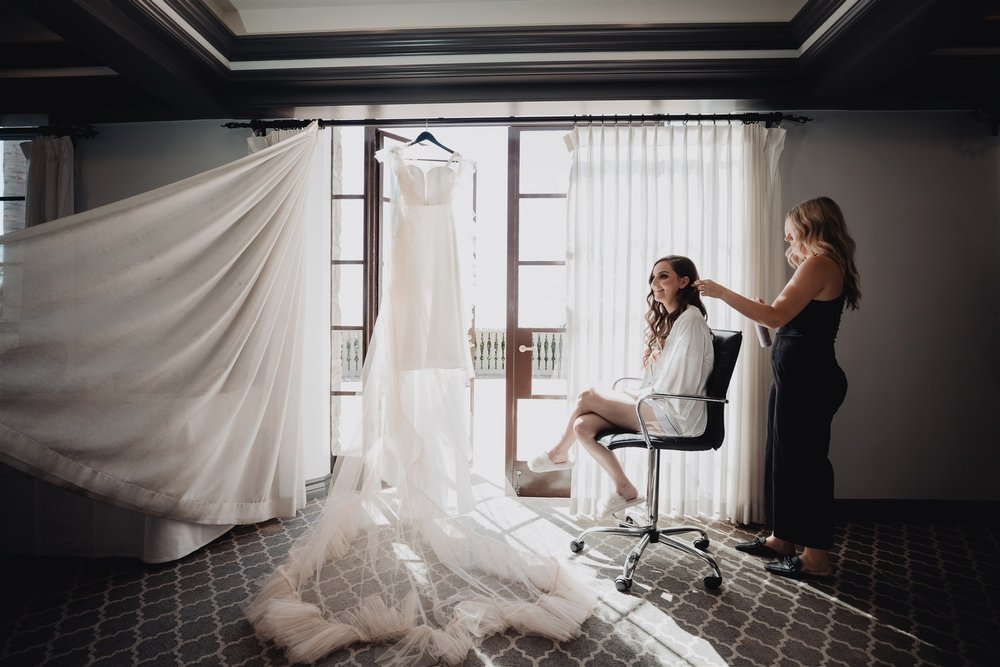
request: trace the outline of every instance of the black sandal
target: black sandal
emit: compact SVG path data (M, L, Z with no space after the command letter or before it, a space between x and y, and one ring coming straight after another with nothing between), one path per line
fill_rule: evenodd
M780 559L786 556L765 545L765 538L757 537L751 542L738 543L735 547L738 550L755 556Z
M764 568L768 571L784 577L801 580L829 581L833 579L833 574L822 574L809 572L802 569L801 559L797 556L785 556L774 562L765 564Z

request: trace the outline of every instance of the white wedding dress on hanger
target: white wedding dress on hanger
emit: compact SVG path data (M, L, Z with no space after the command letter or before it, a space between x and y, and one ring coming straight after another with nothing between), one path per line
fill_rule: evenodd
M377 643L387 645L377 664L421 665L461 663L481 638L510 629L563 641L576 637L595 604L593 591L561 561L512 548L476 511L470 472L469 404L466 389L472 370L468 335L471 311L462 294L469 281L465 249L455 225L471 225L471 213L456 215L454 207L462 170L470 165L455 153L447 163L425 171L405 161L401 145L375 154L394 177L392 225L385 239L381 306L363 369L363 423L361 435L337 452L334 482L321 516L248 606L248 617L260 636L284 646L291 660L310 662L355 643Z

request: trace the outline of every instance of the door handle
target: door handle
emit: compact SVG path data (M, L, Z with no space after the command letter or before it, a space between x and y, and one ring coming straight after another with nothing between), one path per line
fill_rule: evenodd
M530 346L520 345L518 349L518 351L522 353L531 351L532 353L535 349L536 348L534 346Z

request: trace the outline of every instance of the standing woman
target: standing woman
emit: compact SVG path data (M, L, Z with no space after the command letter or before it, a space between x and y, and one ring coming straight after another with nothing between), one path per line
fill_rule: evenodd
M833 469L828 457L832 419L845 397L848 382L835 357L834 343L844 308L857 309L860 298L860 279L854 262L855 244L849 234L840 207L829 197L821 197L800 203L787 214L784 226L788 262L795 270L793 276L771 305L744 297L708 279L695 283L704 296L719 298L740 313L759 324L778 329L772 352L773 383L769 393L765 472L765 514L772 531L768 537L737 545L737 549L759 556L778 558L764 567L773 573L794 578L824 578L833 575L828 555L833 541ZM802 555L796 556L796 546L803 546Z

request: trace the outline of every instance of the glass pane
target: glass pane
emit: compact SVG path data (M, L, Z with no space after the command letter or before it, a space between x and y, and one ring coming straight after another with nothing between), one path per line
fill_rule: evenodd
M520 193L566 193L568 189L568 177L571 164L570 155L563 140L567 130L549 130L545 131L524 131L520 133Z
M566 198L558 199L520 199L519 204L519 259L526 261L564 261L566 257Z
M519 399L517 405L517 446L516 459L521 460L528 460L552 447L560 438L565 428L569 413L566 400L555 399Z
M331 318L331 325L348 326L361 326L363 322L362 317L363 307L363 267L359 265L335 265L331 266L331 293L333 298Z
M332 258L342 260L363 260L363 200L334 200L333 205L334 209L333 213Z
M360 435L362 408L360 396L331 396L331 453L335 455L343 448L357 447Z
M331 391L361 391L361 371L363 363L361 339L362 331L351 331L333 330L331 334Z
M518 324L521 328L541 327L545 328L564 327L566 323L566 266L520 266L519 271Z
M26 193L27 162L18 141L1 141L0 146L0 169L2 176L0 183L0 196L13 196L24 197ZM0 204L0 234L24 228L25 201L5 201Z
M472 425L473 431L473 470L475 474L502 487L505 482L504 469L506 422L505 381L501 378L482 379L478 377L472 381L474 401Z
M0 158L2 165L3 180L0 186L0 196L26 196L27 161L18 141L1 141L2 151Z
M364 127L340 127L341 137L342 175L342 186L338 188L338 184L334 183L333 190L334 194L364 194Z
M532 395L556 396L565 397L568 392L568 380L564 378L558 379L540 379L533 376L532 383Z

